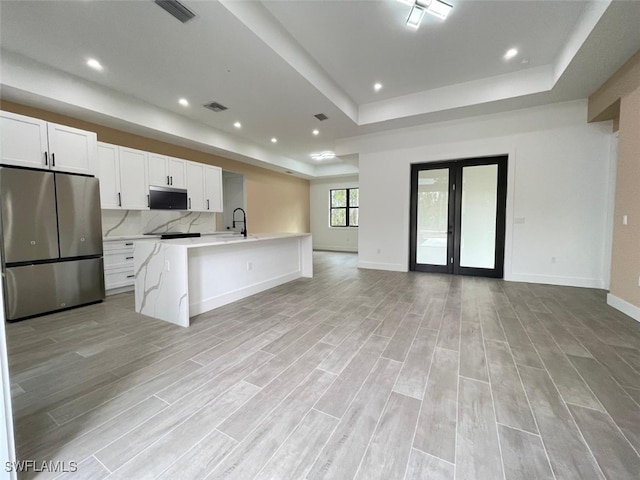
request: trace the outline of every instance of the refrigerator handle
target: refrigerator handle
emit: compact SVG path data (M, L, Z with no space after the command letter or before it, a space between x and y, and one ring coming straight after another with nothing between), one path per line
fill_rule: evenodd
M51 155L51 166L54 167L55 167L55 155L53 152Z
M44 162L45 166L48 166L48 152L45 151L44 154Z
M118 206L122 207L120 206L122 206L121 198L121 194L122 193L118 192Z

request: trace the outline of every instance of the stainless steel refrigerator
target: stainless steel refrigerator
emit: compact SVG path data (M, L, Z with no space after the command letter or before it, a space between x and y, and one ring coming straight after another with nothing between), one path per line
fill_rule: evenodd
M4 276L6 318L11 321L104 300L104 285L101 216L98 179L87 176L1 166L0 171L0 208L2 235L2 272Z

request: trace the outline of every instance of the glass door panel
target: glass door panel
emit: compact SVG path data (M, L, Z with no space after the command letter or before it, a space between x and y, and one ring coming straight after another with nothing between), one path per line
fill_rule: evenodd
M491 269L495 268L497 206L498 200L498 164L486 165L468 166L462 167L461 217L460 240L460 256L459 267L465 267Z
M448 260L449 200L449 168L418 171L417 206L416 251L416 260L417 264L441 265L448 265Z

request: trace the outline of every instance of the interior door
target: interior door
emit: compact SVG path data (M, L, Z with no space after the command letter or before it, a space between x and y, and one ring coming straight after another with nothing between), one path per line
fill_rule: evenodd
M506 196L507 156L501 156L412 165L411 179L410 270L472 275L503 278Z

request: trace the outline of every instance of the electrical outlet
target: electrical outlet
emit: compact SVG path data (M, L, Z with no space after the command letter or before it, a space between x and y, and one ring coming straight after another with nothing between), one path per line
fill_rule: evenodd
M380 254L381 253L381 249L379 247L377 250L377 254Z

